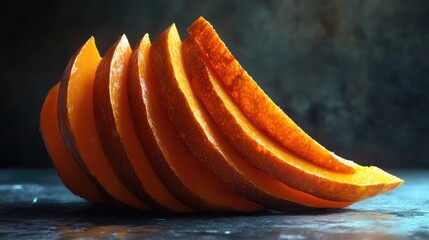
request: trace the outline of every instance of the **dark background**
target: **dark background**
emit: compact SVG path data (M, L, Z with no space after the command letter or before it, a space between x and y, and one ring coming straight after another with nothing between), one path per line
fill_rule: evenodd
M15 1L1 7L0 60L0 112L1 152L0 167L45 167L51 164L38 129L38 116L44 98L49 88L59 80L70 57L91 35L95 36L99 49L102 54L113 44L122 33L126 33L132 45L136 44L146 32L150 33L153 40L169 25L175 21L183 39L186 35L186 29L198 16L203 15L210 21L239 61L269 95L306 131L329 149L360 164L371 164L383 167L429 167L429 1L407 1L370 1L268 1L230 1L226 0L206 1L161 0L151 1L78 1Z

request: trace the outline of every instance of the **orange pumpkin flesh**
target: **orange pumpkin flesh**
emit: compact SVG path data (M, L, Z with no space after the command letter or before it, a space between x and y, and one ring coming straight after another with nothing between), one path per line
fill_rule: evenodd
M132 52L125 35L101 59L92 36L72 57L63 75L61 83L52 88L45 100L40 117L40 127L45 144L60 178L72 192L92 202L112 205L124 205L143 210L166 210L177 212L206 211L230 211L249 212L262 210L266 208L281 211L293 211L317 208L340 208L398 187L404 181L375 167L364 167L331 153L300 129L263 91L241 66L226 47L213 28L204 18L199 17L188 30L190 36L182 43L174 24L163 32L152 46L147 33Z
M160 163L164 161L156 141L152 135L152 129L148 122L152 119L152 115L156 115L157 108L152 109L152 102L158 100L151 94L154 90L148 92L152 87L150 80L149 82L150 73L148 72L149 62L149 55L151 44L147 33L133 51L129 61L128 72L127 89L129 98L130 108L132 109L131 114L134 124L137 138L142 144L143 149L147 150L147 160L149 164L147 172L147 177L152 179L153 182L147 186L148 192L163 205L176 212L190 212L194 210L176 199L168 189L168 187L161 180L162 178L157 176L155 170L161 171L168 168L168 163L166 167ZM178 181L177 178L169 177L165 177L169 180L163 181L169 184L170 181ZM155 155L152 151L157 151L159 155ZM163 129L160 125L159 129ZM149 166L151 169L149 172ZM183 185L181 188L185 188Z
M182 58L181 42L176 28L173 24L158 38L159 44L159 49L153 47L154 57L153 65L154 73L158 75L157 82L157 89L162 99L162 108L185 143L197 158L214 173L230 188L242 197L272 209L280 210L303 209L297 203L301 203L300 199L303 198L304 206L312 206L312 204L322 207L344 206L350 204L344 202L340 203L318 199L290 188L269 176L262 173L250 165L233 150L197 99L192 90L182 62L188 60L188 56Z
M180 200L195 209L203 211L254 211L262 208L255 204L239 198L231 192L207 169L199 163L182 142L160 107L160 101L157 90L156 74L152 74L151 66L157 66L158 62L151 57L152 53L146 52L139 56L141 60L138 67L139 72L130 78L130 83L134 83L134 87L128 89L134 90L134 94L130 94L130 102L133 102L132 106L139 106L134 109L134 118L138 134L151 162L159 176L164 182L171 192ZM159 41L156 41L151 48L151 52L158 47ZM149 48L149 42L145 47Z
M131 114L131 110L129 104L127 90L127 82L128 64L131 53L131 49L125 34L108 50L98 68L94 83L94 115L98 134L106 156L127 188L140 199L156 210L167 210L167 208L150 195L148 189L152 189L151 193L157 192L152 187L160 187L159 182L149 163L136 134Z
M45 99L40 116L40 128L45 144L55 168L61 180L68 189L75 194L89 201L96 203L103 203L104 201L102 194L98 191L96 187L86 175L81 168L66 145L59 131L57 119L57 102L58 92L60 85L56 84L49 92Z
M212 68L214 72L227 88L237 105L252 122L269 136L276 140L285 147L301 157L326 169L344 173L353 173L355 170L348 161L339 159L309 136L298 126L270 99L250 76L241 66L224 44L210 23L206 21L202 16L192 24L188 30L189 34L195 41L201 53L207 64Z
M268 137L253 125L239 109L225 89L204 64L202 58L196 53L194 63L189 69L193 88L217 124L232 145L255 166L291 187L318 197L335 201L343 201L356 202L393 189L400 185L401 180L375 167L362 167L356 164L351 165L355 170L355 174L344 174L330 171L317 165L312 164L287 150ZM194 52L198 52L196 44L188 44L189 48L194 47Z
M144 210L148 210L149 206L139 200L130 192L126 188L119 178L115 170L107 159L103 151L100 141L97 134L96 125L93 112L93 85L96 71L101 59L95 44L94 38L90 38L70 61L61 81L58 100L58 120L61 134L66 144L80 164L97 186L110 196L113 201Z

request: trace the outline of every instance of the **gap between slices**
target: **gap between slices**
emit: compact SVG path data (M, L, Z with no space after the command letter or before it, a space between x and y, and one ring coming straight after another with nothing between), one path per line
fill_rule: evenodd
M165 71L158 70L164 76L163 81L157 81L158 92L163 96L161 106L183 141L197 158L202 163L210 169L222 181L239 196L271 209L280 210L301 210L310 207L322 207L331 208L348 206L351 202L337 202L320 199L305 193L300 192L288 187L277 180L265 174L248 164L232 147L224 137L211 118L193 93L182 63L188 64L191 58L186 50L187 43L183 42L183 48L176 28L172 24L158 39L164 39L164 52L160 53L163 61L156 62L167 66L163 67L157 67ZM191 64L189 69L195 67Z
M135 108L133 114L138 134L152 164L158 175L173 194L180 200L195 209L203 211L242 211L246 212L259 210L262 208L255 204L247 201L236 196L231 192L207 169L199 163L182 142L160 107L161 96L157 94L157 78L164 76L156 76L157 70L152 75L152 68L156 68L160 64L156 56L156 50L162 46L158 39L151 47L148 37L143 49L138 56L140 61L138 67L132 66L135 69L134 76L130 78L130 84L133 83L134 87L128 90L135 93L130 93L130 101Z
M101 59L95 44L94 38L92 36L74 56L70 61L62 77L59 93L58 102L58 120L61 134L66 144L78 161L81 166L98 188L101 189L115 202L123 204L144 210L150 210L149 206L136 198L131 192L129 192L119 178L115 170L106 158L97 134L93 111L93 85L96 72Z
M102 194L98 191L96 187L86 175L78 164L62 138L58 127L57 114L57 100L60 84L58 83L50 90L45 99L40 116L40 129L45 145L57 172L64 185L73 193L91 202L98 203L103 203L104 201Z
M354 173L353 165L347 160L338 158L331 152L326 149L309 136L286 115L263 91L251 77L242 67L227 48L209 22L202 17L200 17L189 27L188 31L190 35L195 41L205 61L213 70L218 77L225 85L239 107L252 122L265 133L291 151L305 159L327 169L343 173Z
M253 125L244 115L219 81L204 64L203 59L195 54L194 66L190 72L193 89L219 127L237 151L241 154L253 165L292 188L302 191L320 198L336 201L345 201L356 202L391 190L399 186L403 181L375 167L362 167L356 164L351 165L355 170L355 174L345 174L334 172L308 162L287 150L268 137ZM192 44L187 44L190 48L194 47L194 52L199 52L193 41Z

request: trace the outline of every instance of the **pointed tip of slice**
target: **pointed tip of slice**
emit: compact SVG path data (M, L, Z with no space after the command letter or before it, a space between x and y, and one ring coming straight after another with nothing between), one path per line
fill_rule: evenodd
M198 18L187 30L196 43L201 53L206 64L210 66L214 71L220 80L226 87L240 109L253 123L258 128L289 150L303 158L317 165L336 172L353 174L356 171L345 162L338 161L331 153L306 133L275 104L238 62L238 60L234 57L211 24L203 18Z
M75 54L71 59L77 58L78 55L81 54L82 50L86 48L87 49L91 49L91 50L96 52L95 54L101 57L99 53L98 49L96 45L95 38L94 36L91 36L81 47Z
M149 41L150 43L150 37L149 33L145 33L142 39L142 41Z
M125 33L123 34L119 37L120 41L128 41L128 39Z
M400 186L405 181L400 178L385 171L377 167L373 166L365 167L359 166L356 168L357 172L362 173L360 176L356 176L355 180L358 181L359 178L364 178L367 183L371 185L377 185L381 187L378 190L374 191L374 194L367 194L369 195L362 194L362 195L360 200L387 192L392 190Z
M177 32L177 27L175 23L172 23L169 27L165 29L165 32L168 32L176 30Z
M119 38L116 43L118 43L113 45L122 46L128 46L130 45L127 37L125 34L122 34Z
M177 39L177 36L180 41L180 38L179 33L175 24L176 23L173 23L162 32L154 42L154 43L160 41L162 40L160 39Z
M172 34L178 35L178 33L179 35L178 30L175 23L174 23L168 28L168 32Z
M201 16L197 18L188 29L188 32L192 32L193 30L191 29L196 29L198 25L206 25L212 27L212 26L209 21L208 21L202 16Z

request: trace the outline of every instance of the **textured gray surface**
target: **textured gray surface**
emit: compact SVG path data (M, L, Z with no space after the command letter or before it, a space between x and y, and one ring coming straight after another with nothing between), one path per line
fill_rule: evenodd
M173 21L177 24L182 37L186 37L186 29L198 16L203 15L211 22L229 47L246 69L276 102L304 129L329 149L360 163L391 167L429 167L429 148L425 146L429 141L429 93L429 26L429 2L422 0L372 0L368 1L312 0L211 0L207 1L171 0L118 1L108 0L93 0L58 1L45 0L41 1L12 1L0 14L2 30L0 38L0 77L2 84L0 91L0 150L4 157L0 167L39 166L49 166L50 162L38 130L38 116L42 102L49 88L59 80L68 60L81 44L93 34L102 54L112 45L121 34L126 33L132 45L136 44L147 31L153 39Z
M131 210L96 206L86 202L71 194L62 184L53 170L0 170L0 239L52 239L56 238L111 239L139 239L143 238L158 239L278 239L429 239L429 171L406 170L392 171L406 181L398 190L352 205L348 208L332 211L317 211L309 213L283 214L272 212L266 212L254 214L224 215L203 215L195 214L177 215L139 212Z

